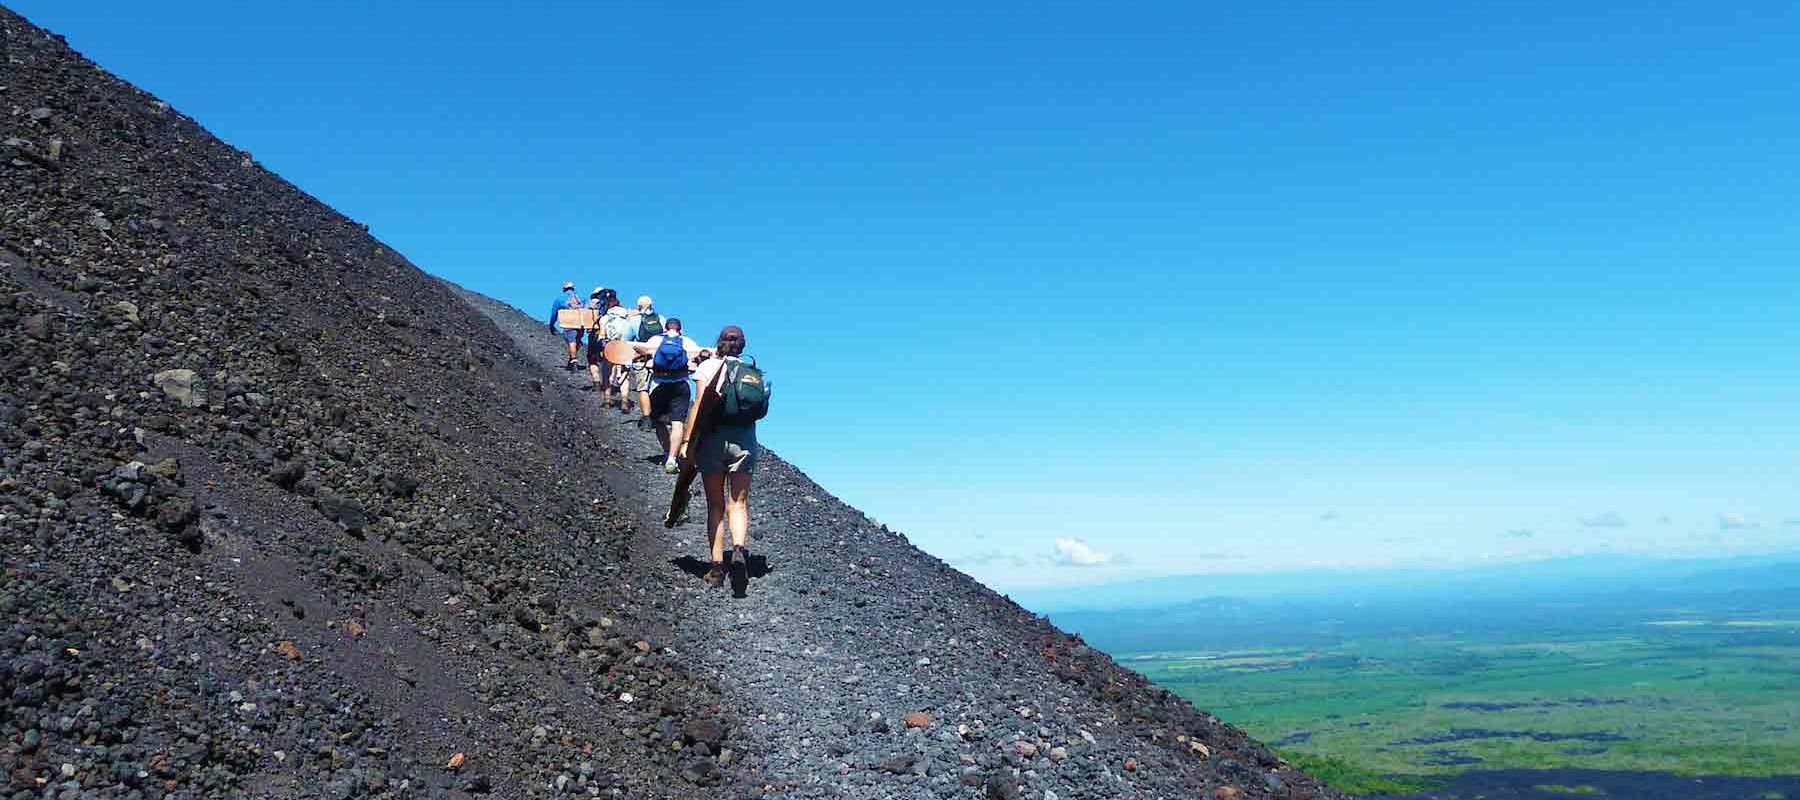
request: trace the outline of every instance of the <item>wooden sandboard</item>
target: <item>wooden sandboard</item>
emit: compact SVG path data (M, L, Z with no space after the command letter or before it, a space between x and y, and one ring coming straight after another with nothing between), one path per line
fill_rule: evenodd
M632 342L621 340L614 340L606 343L603 352L603 356L607 362L616 366L630 366L637 358L637 354Z
M590 330L596 328L599 313L596 309L578 308L564 308L557 311L558 325L563 328L568 329Z
M694 421L684 433L686 439L680 451L682 458L691 462L693 455L690 445L697 445L701 438L714 427L711 423L712 418L718 413L721 398L714 392L708 391L706 386L696 386L696 396L693 402L693 412L690 418Z

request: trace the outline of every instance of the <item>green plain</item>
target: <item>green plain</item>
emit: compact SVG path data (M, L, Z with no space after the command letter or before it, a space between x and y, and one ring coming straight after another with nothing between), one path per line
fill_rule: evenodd
M1758 777L1800 774L1800 632L1792 622L1746 625L1730 619L1671 626L1648 621L1581 636L1538 637L1503 634L1374 637L1310 647L1121 654L1121 661L1211 712L1245 729L1341 789L1374 794L1416 791L1420 782L1465 770L1568 768ZM1545 790L1573 795L1594 794L1593 787L1571 786Z

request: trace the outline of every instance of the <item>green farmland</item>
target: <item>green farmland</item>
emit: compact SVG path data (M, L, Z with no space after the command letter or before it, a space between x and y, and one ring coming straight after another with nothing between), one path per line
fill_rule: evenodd
M1477 769L1582 769L1753 777L1800 774L1800 621L1788 619L1649 619L1583 635L1536 636L1492 631L1476 635L1373 636L1311 646L1121 653L1121 661L1323 774L1341 773L1340 785L1363 791L1402 791L1429 779Z

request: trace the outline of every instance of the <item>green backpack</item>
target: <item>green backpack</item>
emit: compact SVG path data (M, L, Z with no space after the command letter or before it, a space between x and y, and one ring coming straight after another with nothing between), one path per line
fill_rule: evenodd
M754 359L732 361L727 364L726 382L723 390L719 421L723 425L741 426L750 425L765 417L768 412L770 392L763 373L756 365Z

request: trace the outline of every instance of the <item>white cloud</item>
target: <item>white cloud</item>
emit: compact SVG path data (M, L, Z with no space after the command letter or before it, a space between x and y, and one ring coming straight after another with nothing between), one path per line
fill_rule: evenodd
M1342 518L1339 513L1335 511L1329 511L1317 517L1320 522L1332 522L1337 521Z
M1095 567L1108 565L1118 561L1115 556L1096 550L1083 540L1078 538L1064 537L1054 540L1052 562L1060 566L1081 567Z
M1721 530L1738 530L1759 528L1760 524L1749 520L1741 513L1732 512L1719 514L1719 526Z
M1612 511L1582 518L1579 521L1582 526L1592 528L1622 528L1627 527L1627 522L1618 514Z
M1517 528L1506 530L1506 536L1514 538L1531 538L1535 536L1535 532L1531 529Z

